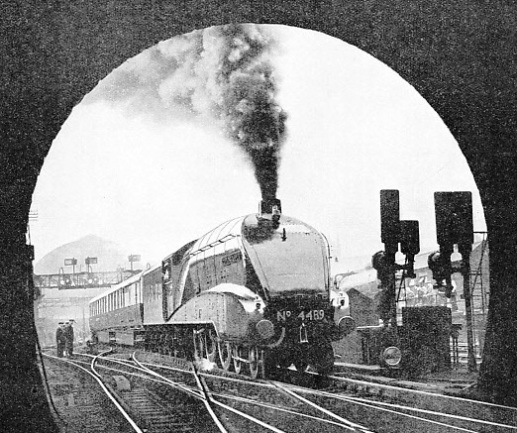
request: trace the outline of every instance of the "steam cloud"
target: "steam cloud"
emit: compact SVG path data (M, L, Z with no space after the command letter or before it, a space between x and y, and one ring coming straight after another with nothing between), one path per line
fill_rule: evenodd
M99 84L97 91L88 97L89 102L101 98L110 100L117 103L124 102L130 111L159 115L166 113L171 119L195 117L218 122L226 135L246 152L253 164L256 178L260 186L263 199L276 197L280 151L285 138L285 128L286 114L275 100L277 91L271 60L275 43L273 37L263 28L253 25L230 25L206 29L163 42L127 62Z

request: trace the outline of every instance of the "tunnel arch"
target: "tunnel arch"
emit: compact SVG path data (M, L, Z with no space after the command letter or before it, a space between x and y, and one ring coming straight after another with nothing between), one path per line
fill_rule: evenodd
M28 370L34 365L33 345L34 329L26 324L30 317L31 301L25 293L27 256L25 233L32 194L41 166L55 136L75 105L103 78L124 61L162 40L200 28L231 23L281 24L315 30L345 41L372 55L390 67L417 90L441 117L456 139L470 166L481 195L491 244L491 284L493 288L487 338L494 343L487 348L480 384L499 401L507 401L504 389L517 390L515 368L517 356L500 350L503 346L516 352L516 320L512 309L517 303L514 287L517 271L516 227L517 220L516 181L517 155L513 142L516 133L517 75L514 63L517 48L517 8L505 1L477 2L458 0L445 4L441 2L396 0L387 4L378 0L336 1L281 1L268 5L251 1L227 2L218 1L204 2L189 1L153 2L135 0L130 2L68 3L58 1L45 6L34 0L6 8L2 29L6 36L2 44L4 63L2 70L5 84L1 102L3 117L1 163L0 249L2 260L2 328L7 329L14 322L27 331L24 338L6 333L7 340L13 344L11 354L2 354L6 366L13 366L13 357L25 354ZM29 399L31 384L20 388L20 399ZM505 366L495 373L492 364L496 358ZM13 381L20 376L16 367ZM22 309L27 314L14 314Z

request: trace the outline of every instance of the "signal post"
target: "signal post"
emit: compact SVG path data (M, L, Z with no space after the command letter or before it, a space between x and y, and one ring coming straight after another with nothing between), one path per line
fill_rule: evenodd
M414 220L400 220L399 199L399 190L381 190L380 195L381 221L381 240L385 247L384 251L377 252L372 258L372 265L376 269L380 283L379 288L383 290L380 307L380 316L385 325L390 325L395 331L397 327L397 321L396 302L397 298L396 283L396 272L402 270L403 274L402 278L415 278L414 267L414 258L420 252L419 239L419 222ZM399 242L401 247L401 252L406 256L405 265L398 265L395 260L396 254L399 250Z
M465 306L468 352L468 367L470 372L475 372L477 368L474 352L470 278L470 256L472 251L473 235L472 196L470 192L438 192L434 193L437 236L439 250L429 255L428 264L435 281L434 287L450 298L453 290L452 276L456 271L463 275L463 295ZM396 292L396 271L403 270L402 278L416 278L414 270L414 256L419 253L419 232L418 221L401 221L399 209L399 190L380 190L381 220L381 239L385 246L384 251L377 252L372 258L372 265L377 271L377 275L380 282L379 287L382 291L379 314L385 326L391 328L392 332L397 333ZM406 255L405 265L396 264L395 257L400 242L401 252ZM462 257L461 261L453 265L450 259L456 245Z
M463 296L465 303L465 311L467 331L468 361L468 368L470 372L476 372L477 368L474 351L472 313L470 282L470 257L474 240L473 234L472 197L471 192L435 192L434 197L437 234L437 240L440 250L429 255L428 264L435 280L435 288L444 291L447 298L451 297L453 287L451 279L453 273L460 272L463 278ZM458 265L453 265L450 259L456 245L462 258Z

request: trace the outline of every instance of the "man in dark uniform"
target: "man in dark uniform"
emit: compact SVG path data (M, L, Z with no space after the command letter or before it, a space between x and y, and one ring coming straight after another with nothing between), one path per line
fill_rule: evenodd
M59 321L59 325L56 331L56 335L57 355L59 358L63 357L63 352L65 348L66 338L65 340L64 327L64 323Z
M75 320L71 319L65 324L64 334L66 343L65 344L65 348L68 357L72 357L73 355L73 346L74 334L72 325L74 321Z

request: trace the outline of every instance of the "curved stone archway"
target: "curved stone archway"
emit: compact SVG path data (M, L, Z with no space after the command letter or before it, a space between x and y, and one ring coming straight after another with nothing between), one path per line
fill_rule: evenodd
M215 0L210 2L182 1L153 2L134 0L130 2L53 2L45 6L33 0L6 7L1 26L5 36L2 45L2 99L0 217L2 228L0 232L0 296L2 301L0 327L11 352L2 351L2 364L16 382L21 370L15 359L25 358L25 369L34 370L34 328L31 322L31 300L24 289L27 281L25 234L31 198L38 174L52 141L74 106L104 77L124 61L161 40L196 29L235 22L274 23L313 29L341 39L371 54L392 68L417 89L441 117L454 135L467 159L481 194L490 237L492 294L486 348L480 383L497 401L515 403L507 398L509 391L517 394L515 367L517 363L516 319L512 316L517 304L514 283L517 271L516 231L517 213L516 175L517 155L513 142L516 134L517 84L515 68L517 8L500 0L481 5L465 0L451 2L395 0L389 3L376 0L330 1L282 1L266 4L246 0L229 3ZM20 387L19 400L30 399L27 385Z

